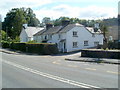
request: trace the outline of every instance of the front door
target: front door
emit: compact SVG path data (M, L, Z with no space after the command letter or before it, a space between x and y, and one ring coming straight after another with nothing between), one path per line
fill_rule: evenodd
M63 42L63 52L66 52L66 42Z

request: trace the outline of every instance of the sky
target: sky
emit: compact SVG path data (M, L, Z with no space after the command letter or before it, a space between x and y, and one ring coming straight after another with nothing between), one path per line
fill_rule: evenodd
M0 13L2 17L2 21L3 21L5 16L6 16L7 12L8 12L13 8L19 8L23 7L27 8L29 7L33 10L36 15L36 16L40 21L45 17L50 17L52 19L56 19L62 16L64 16L72 18L89 19L100 19L113 17L117 17L118 13L118 4L119 0L0 0Z

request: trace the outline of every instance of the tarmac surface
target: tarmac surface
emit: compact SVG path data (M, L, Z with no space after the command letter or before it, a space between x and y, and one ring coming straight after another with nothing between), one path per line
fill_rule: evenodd
M58 54L58 55L66 57L65 58L65 60L72 61L86 62L99 63L113 64L120 64L120 63L119 59L115 59L101 58L93 58L85 57L81 57L81 52L75 52L77 53L73 53L69 54L71 53L67 54L68 53L62 54ZM23 53L19 51L13 51L9 49L6 49L0 48L0 52L2 52L10 54L30 54L28 53ZM52 55L55 56L57 55Z

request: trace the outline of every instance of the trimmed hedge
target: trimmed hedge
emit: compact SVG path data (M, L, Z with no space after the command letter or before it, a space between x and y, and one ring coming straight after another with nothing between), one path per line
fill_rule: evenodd
M15 50L19 50L25 52L26 52L26 43L19 43L17 42L13 43L13 41L10 45L10 48Z
M13 49L14 50L18 50L24 52L38 54L42 55L41 54L49 55L52 54L58 54L59 52L57 46L55 44L45 43L22 43L14 42L13 44L13 42L7 47Z
M38 44L26 44L26 52L31 53L43 54L47 55L52 54L57 54L58 52L58 50L55 44L48 44L44 43L40 43Z

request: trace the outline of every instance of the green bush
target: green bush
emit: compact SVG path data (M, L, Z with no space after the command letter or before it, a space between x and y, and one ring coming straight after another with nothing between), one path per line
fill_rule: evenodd
M1 41L1 44L2 48L9 48L10 46L10 42L6 41Z
M55 44L51 44L43 43L34 44L30 43L32 44L26 44L26 50L28 53L32 53L43 54L57 54L58 52L58 50Z
M36 43L36 41L34 40L30 41L26 42L28 43Z
M12 42L10 46L11 49L17 50L21 51L26 52L26 43L25 43L13 42L15 43Z
M55 44L43 43L22 43L16 42L12 42L9 46L10 48L14 50L18 50L24 52L30 53L41 54L39 55L43 54L47 55L50 54L48 55L53 54L57 54L58 52L57 46Z
M57 46L54 44L45 44L44 47L44 54L57 54L58 52Z
M109 42L108 44L108 48L111 49L120 49L120 42Z

